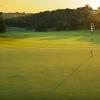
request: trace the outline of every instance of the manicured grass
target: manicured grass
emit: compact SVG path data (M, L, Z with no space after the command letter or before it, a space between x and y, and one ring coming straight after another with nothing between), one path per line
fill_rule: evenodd
M41 48L52 48L50 47L56 48L54 47L58 48L61 47L65 48L82 47L80 48L89 47L91 45L99 45L100 43L100 31L98 30L94 32L93 36L91 34L88 30L80 30L78 31L59 32L17 32L19 31L13 32L15 31L4 33L6 34L0 34L1 38L0 36L0 47L31 47L38 48L36 47ZM94 38L91 42L91 37L94 37Z
M20 31L18 36L17 32L10 32L7 37L1 37L0 40L0 100L100 100L100 63L99 59L100 59L99 37L99 30L95 35L95 39L96 40L92 41L89 40L91 35L86 31L75 31L71 32L39 32L41 33L29 32L24 33ZM93 57L90 57L90 51L91 47L93 50ZM22 34L27 34L27 36L23 37L25 36ZM74 34L69 34L72 33Z

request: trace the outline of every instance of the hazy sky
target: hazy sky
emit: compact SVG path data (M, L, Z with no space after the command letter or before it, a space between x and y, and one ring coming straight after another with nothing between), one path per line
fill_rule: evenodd
M75 8L83 6L87 4L88 4L95 9L99 6L100 6L100 0L0 0L0 10L4 12L18 12L16 11L21 12L34 12L32 13L37 12L49 10L59 9L66 8Z

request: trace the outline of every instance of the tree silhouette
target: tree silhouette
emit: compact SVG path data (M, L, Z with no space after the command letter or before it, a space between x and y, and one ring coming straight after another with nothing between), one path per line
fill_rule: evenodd
M2 17L2 12L0 12L0 33L2 33L6 32L6 29L4 21Z

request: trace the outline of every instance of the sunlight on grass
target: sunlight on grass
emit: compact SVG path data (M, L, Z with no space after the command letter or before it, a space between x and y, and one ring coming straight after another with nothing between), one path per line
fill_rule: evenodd
M97 30L93 36L94 36L94 41L91 41L91 33L90 35L89 31L85 30L79 30L81 31L76 31L60 32L8 32L5 34L1 34L0 41L0 47L15 47L17 48L22 47L43 48L61 48L59 47L68 48L76 48L74 47L83 48L87 48L92 46L99 47L100 41L99 30Z
M71 77L62 84L58 89L54 90L55 87L64 79L66 79L70 73L78 67L78 66L89 58L90 54L90 53L89 49L66 49L60 48L62 49L52 48L17 48L19 49L13 48L1 48L0 51L0 81L1 79L0 86L0 100L28 100L44 100L43 97L47 96L47 94L51 91L53 91L53 95L50 95L47 100L67 100L68 96L72 98L72 100L79 99L84 100L90 100L95 99L100 97L99 95L100 91L100 69L99 65L100 65L99 59L100 55L99 54L100 50L94 50L94 57L85 64Z
M51 36L53 37L48 37L50 36L46 37L32 38L16 39L2 38L0 38L0 47L26 47L41 48L58 47L58 48L61 47L66 48L70 48L77 47L82 48L87 47L85 48L92 46L96 46L96 45L91 43L87 41L81 40L81 37L75 37L63 39L62 38L60 39L55 39L55 37Z
M99 42L100 42L98 33L95 35L95 39L94 41L90 41L90 35L83 31L75 32L76 31L72 32L60 32L51 32L38 33L34 32L34 34L25 32L27 33L21 34L14 33L8 34L7 32L7 37L0 37L0 87L0 100L44 100L43 98L47 96L52 90L53 94L49 96L46 100L66 100L71 97L71 100L99 100L100 96L100 60L99 62L100 56L100 46ZM80 69L75 72L70 78L66 79L72 72L80 66L81 65ZM62 80L66 80L55 90L53 89L58 86L58 84L62 82ZM90 49L93 48L93 57L92 57L90 58L91 55ZM82 64L84 63L82 62L87 61L87 63ZM87 60L88 57L91 60Z

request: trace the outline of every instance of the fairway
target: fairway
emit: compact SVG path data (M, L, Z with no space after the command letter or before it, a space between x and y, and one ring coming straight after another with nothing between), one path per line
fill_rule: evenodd
M2 35L0 38L0 100L100 100L100 60L99 62L100 56L100 34L99 36L100 31L98 29L94 35L94 41L91 41L91 34L87 30L85 31L79 31L57 32L9 32L5 34L7 35ZM90 57L90 53L91 47L93 50L93 57Z

